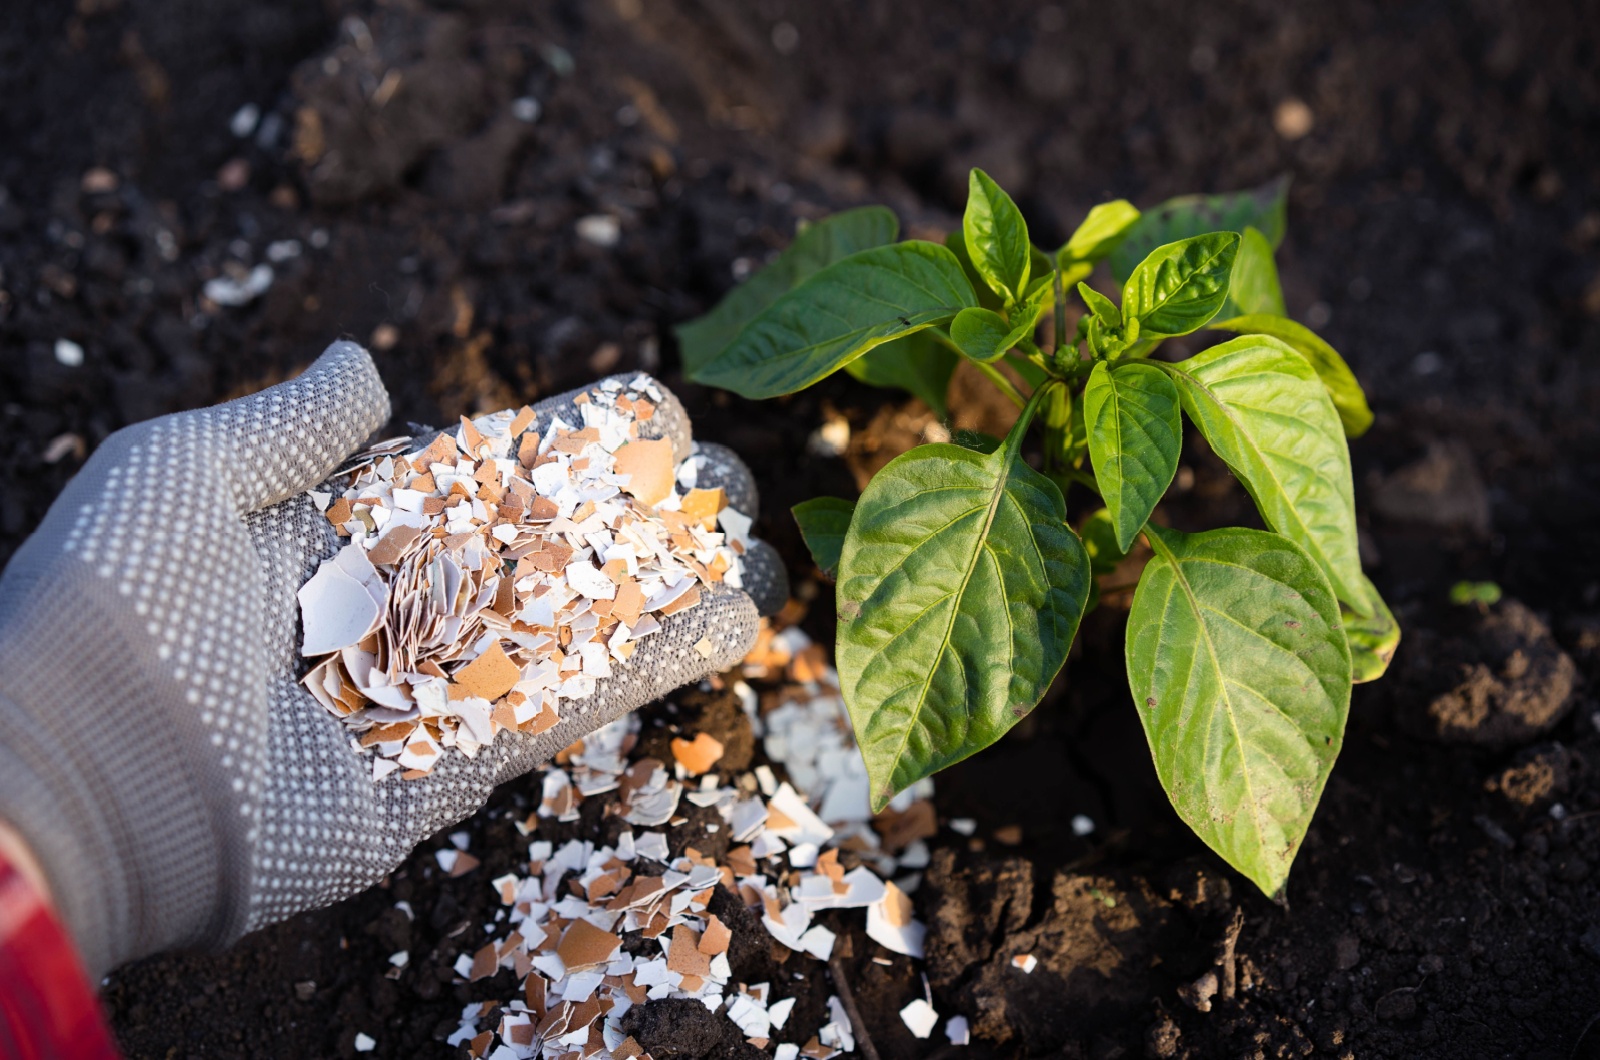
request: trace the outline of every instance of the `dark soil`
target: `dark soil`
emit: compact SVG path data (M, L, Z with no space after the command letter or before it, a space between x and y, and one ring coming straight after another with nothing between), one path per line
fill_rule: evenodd
M30 531L87 451L122 424L246 392L289 376L341 334L373 344L401 425L516 404L615 369L648 368L681 389L701 436L735 445L753 465L768 501L762 527L807 587L805 554L784 509L806 496L851 492L861 471L916 440L925 412L842 377L767 407L681 384L669 326L702 311L806 219L855 202L886 202L919 234L950 228L974 163L1017 193L1042 245L1054 245L1094 201L1254 185L1287 170L1295 179L1282 265L1289 308L1335 343L1367 386L1378 424L1353 447L1367 564L1408 631L1389 681L1356 690L1348 740L1280 907L1266 901L1189 837L1158 788L1121 673L1121 613L1109 605L1093 616L1060 688L1003 744L939 778L940 815L977 818L972 839L945 830L916 903L933 928L926 970L940 1012L963 1011L981 1036L965 1051L910 1038L896 1012L923 988L908 962L878 967L857 934L845 971L884 1056L1600 1057L1600 858L1600 461L1600 9L1581 3L966 4L890 1L617 0L601 3L51 0L8 8L0 41L0 560ZM463 1002L509 989L495 980L455 987L449 967L489 916L487 878L512 866L532 783L520 782L465 826L485 866L462 879L441 879L426 846L382 888L254 935L224 954L160 957L114 974L103 994L122 1045L133 1057L347 1057L364 1029L386 1057L444 1055ZM1249 500L1194 438L1165 515L1180 527L1250 522ZM652 1007L634 1018L662 1056L738 1055L739 1039ZM202 284L296 239L263 297L239 309L202 305ZM1485 615L1446 603L1455 579L1495 579L1509 599ZM805 439L830 415L856 431L847 460L808 457ZM1315 115L1309 134L1290 140L1274 130L1274 109L1293 96ZM577 220L600 213L618 221L615 247L580 240ZM811 964L815 984L795 1019L817 1023L827 974ZM958 376L957 417L981 422L986 408ZM228 126L245 103L262 115L245 137ZM84 347L82 367L57 363L60 338ZM385 957L404 947L415 960L392 980ZM806 628L829 640L825 594ZM1008 959L1031 951L1040 964L1026 977ZM1098 825L1083 839L1069 825L1080 812Z

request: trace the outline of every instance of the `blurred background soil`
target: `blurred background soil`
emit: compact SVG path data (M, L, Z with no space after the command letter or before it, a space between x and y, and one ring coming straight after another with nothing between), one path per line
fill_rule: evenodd
M393 396L397 427L514 405L623 369L655 371L690 404L699 436L735 445L758 473L766 501L760 529L789 559L814 637L831 642L830 609L785 509L816 493L852 494L872 469L924 437L932 416L915 401L841 377L764 407L682 383L670 326L698 314L791 238L797 221L863 202L888 203L914 235L956 226L969 166L981 165L1019 198L1040 245L1056 246L1095 201L1246 187L1292 173L1289 235L1279 256L1289 309L1340 349L1368 389L1378 422L1353 448L1366 563L1407 630L1390 678L1356 690L1347 742L1280 908L1209 856L1169 811L1127 698L1118 607L1102 607L1047 702L995 749L938 778L940 817L975 817L974 837L943 831L916 904L933 929L926 969L940 1012L965 1012L979 1036L966 1050L911 1039L896 1014L923 986L855 956L856 993L884 1056L1597 1058L1600 998L1600 353L1600 7L1556 2L935 3L928 0L603 0L547 3L302 0L51 0L10 6L0 21L0 562L30 531L87 453L120 425L246 393L290 376L341 335L370 345ZM468 992L450 982L461 924L483 920L489 888L432 870L433 843L376 890L253 936L225 954L162 957L116 973L103 994L131 1057L351 1056L357 1029L376 1036L379 1056L440 1056ZM1247 497L1193 435L1163 517L1184 528L1253 521ZM537 779L508 786L470 826L475 847L509 864L519 841L500 815L526 806ZM1447 604L1457 578L1497 580L1508 599L1486 612ZM998 413L964 374L951 395L958 422L990 424ZM731 1055L714 1044L658 1042L656 1056ZM392 980L385 957L402 943L421 958ZM1008 959L1030 951L1041 963L1022 977ZM398 925L392 903L403 896L419 915Z

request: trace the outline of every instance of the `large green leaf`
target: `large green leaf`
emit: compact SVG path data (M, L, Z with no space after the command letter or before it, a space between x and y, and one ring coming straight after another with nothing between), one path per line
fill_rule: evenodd
M1002 439L978 430L961 428L953 431L951 435L952 443L975 452L986 455L994 452L1004 443Z
M791 512L816 565L827 577L833 577L838 567L840 553L855 509L855 503L841 498L824 496L810 499L793 506Z
M1262 232L1253 226L1247 226L1243 234L1238 255L1234 265L1229 296L1219 316L1225 319L1245 314L1273 314L1285 318L1287 314L1272 247Z
M734 340L745 324L782 295L819 270L858 251L893 242L898 234L898 222L892 211L880 206L867 206L835 214L801 228L792 243L776 259L729 292L710 313L675 328L686 376L694 373Z
M1216 231L1242 232L1247 225L1260 229L1274 249L1282 242L1286 224L1288 177L1284 176L1251 190L1211 195L1188 195L1171 199L1145 212L1131 228L1109 258L1113 277L1122 283L1137 265L1153 248L1184 238Z
M1349 454L1333 404L1308 362L1281 341L1264 335L1246 335L1214 347L1175 365L1157 365L1173 375L1184 408L1211 446L1247 488L1267 524L1305 549L1327 573L1339 598L1363 615L1371 613L1360 570Z
M1155 554L1143 572L1128 619L1126 654L1130 686L1162 783L1180 817L1219 855L1272 897L1282 888L1342 742L1350 694L1351 661L1331 588L1318 566L1287 538L1261 531L1233 528L1192 535L1151 527L1148 533Z
M923 401L942 420L948 419L948 387L959 357L955 352L930 338L928 331L921 331L879 345L845 365L846 372L868 385L902 389Z
M1128 200L1116 200L1095 206L1056 254L1057 267L1064 273L1070 269L1093 264L1111 254L1128 234L1140 217L1140 213Z
M969 195L963 219L964 238L973 266L990 288L1010 302L1022 300L1031 270L1032 248L1028 236L1026 223L1011 197L983 171L975 168L969 174Z
M993 363L1024 339L1031 337L1043 306L1036 302L1017 306L1012 309L1010 322L995 312L979 307L964 309L955 317L950 326L950 337L967 357L981 363Z
M841 687L872 784L873 809L881 809L897 791L993 743L1037 704L1064 662L1089 596L1089 559L1069 527L1059 489L1019 458L1021 430L1014 428L1000 448L987 455L952 444L921 445L890 462L870 481L859 502L839 563L837 662Z
M1220 232L1187 238L1157 248L1137 266L1123 287L1121 310L1123 317L1139 319L1139 335L1145 339L1186 334L1199 328L1216 315L1229 295L1230 276L1241 238L1233 232Z
M751 320L732 343L692 376L696 381L734 391L751 399L771 398L810 386L876 345L952 319L959 310L975 304L975 296L956 258L942 245L918 241L908 241L858 252L823 269L781 297Z
M1093 368L1083 396L1090 457L1101 494L1112 517L1119 551L1126 553L1175 476L1181 449L1181 417L1178 391L1166 373L1151 364L1137 361L1112 367L1102 360Z
M1361 386L1343 358L1325 341L1308 328L1284 316L1267 314L1252 314L1213 322L1207 327L1236 333L1269 335L1282 341L1308 361L1327 389L1347 436L1359 437L1371 426L1373 416Z
M1345 633L1352 657L1352 679L1355 684L1377 680L1385 673L1401 639L1401 629L1395 617L1371 582L1363 577L1371 605L1371 616L1363 617L1341 604L1341 613Z

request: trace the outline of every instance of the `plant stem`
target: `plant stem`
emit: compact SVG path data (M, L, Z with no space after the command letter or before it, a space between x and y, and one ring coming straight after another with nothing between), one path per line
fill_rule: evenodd
M993 365L974 361L976 368L988 378L1002 393L1020 409L1027 407L1028 399L1002 374Z
M1019 352L1034 366L1051 375L1056 374L1049 359L1031 339L1024 337L1009 353Z
M1011 401L1020 409L1025 408L1029 398L1020 391L1002 374L991 364L973 361L974 366L983 374ZM955 353L966 356L959 346L946 335L937 329L931 328L926 332L936 342Z
M1060 271L1058 268L1053 274L1054 296L1054 343L1051 352L1058 355L1065 345L1065 291Z
M1040 407L1056 388L1064 385L1060 380L1052 378L1047 380L1034 390L1002 443L1001 450L1008 450L1013 457L1017 455L1022 442Z

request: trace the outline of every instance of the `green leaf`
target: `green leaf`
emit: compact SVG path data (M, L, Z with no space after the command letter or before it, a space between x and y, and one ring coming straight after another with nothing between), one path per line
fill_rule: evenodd
M1077 286L1079 294L1092 314L1106 326L1115 329L1121 327L1123 322L1121 311L1110 299L1087 284L1080 281Z
M952 432L951 442L962 447L985 455L995 452L1002 443L1002 439L981 431L969 429L958 429Z
M827 577L833 577L838 567L840 554L856 506L854 502L834 497L816 497L797 504L791 510L815 564Z
M1354 683L1370 682L1384 675L1401 639L1401 629L1396 619L1371 582L1363 577L1371 607L1371 616L1363 618L1341 603L1341 616L1352 659L1352 679Z
M957 354L931 339L925 330L885 342L845 365L846 371L860 381L874 386L902 389L923 401L942 420L948 419L947 395L950 381L959 358Z
M1252 314L1210 323L1208 328L1244 334L1256 333L1271 336L1282 341L1308 361L1327 390L1341 421L1345 435L1354 438L1364 434L1373 422L1373 416L1361 386L1344 360L1330 345L1305 326L1285 317L1266 314Z
M962 309L976 304L973 291L954 256L944 246L920 241L909 241L860 251L819 271L767 307L746 325L736 339L692 376L695 380L758 400L790 393L811 385L877 345L953 318Z
M974 168L969 175L969 195L963 220L964 239L974 268L992 289L1009 303L1020 300L1026 287L1031 267L1031 249L1025 221L1012 199L984 171Z
M1078 530L1090 560L1092 574L1097 577L1112 573L1126 555L1126 550L1118 544L1116 528L1110 510L1102 507L1085 519Z
M1459 606L1476 605L1484 607L1492 606L1500 601L1503 595L1503 590L1497 583L1490 581L1480 581L1476 582L1463 580L1455 583L1449 593L1450 603Z
M1219 316L1225 319L1240 315L1257 313L1287 316L1272 247L1260 230L1252 226L1246 226L1233 270L1229 297Z
M1005 305L1004 300L990 289L986 281L977 271L968 252L964 235L961 231L948 233L943 243L956 257L962 265L965 274L976 295L979 306L996 311L1003 309Z
M988 456L953 444L922 445L892 460L867 484L845 543L839 566L837 663L842 691L872 783L872 807L880 810L897 791L993 743L1037 704L1064 662L1090 592L1089 559L1066 522L1065 506L1057 486L1019 459L1025 416L1000 447Z
M1138 319L1144 338L1184 335L1199 328L1216 315L1229 294L1230 276L1241 238L1233 232L1218 232L1184 239L1157 248L1136 267L1123 288L1122 312L1125 317Z
M1288 177L1283 176L1255 189L1214 195L1189 195L1171 199L1144 213L1126 234L1122 242L1110 255L1111 272L1118 282L1123 282L1142 259L1156 247L1184 238L1217 231L1242 232L1247 225L1262 230L1274 250L1282 241L1286 225Z
M1083 221L1056 254L1057 266L1064 274L1071 266L1092 265L1108 256L1118 247L1140 217L1140 211L1126 200L1116 200L1094 206Z
M893 242L898 234L898 222L892 211L880 206L868 206L837 213L802 228L790 245L777 258L734 289L706 315L676 327L685 375L692 376L735 339L745 325L776 299L819 270L858 251Z
M1084 405L1090 457L1101 494L1114 521L1118 549L1126 554L1176 474L1181 447L1181 417L1178 390L1165 372L1148 363L1132 362L1112 367L1102 360L1093 368L1085 390Z
M955 317L950 326L951 338L967 357L981 363L993 363L1024 339L1031 337L1042 309L1041 305L1035 303L1016 307L1012 312L1013 324L990 310L975 307L964 309Z
M1246 335L1214 347L1175 365L1152 363L1172 373L1185 411L1220 457L1247 488L1267 525L1304 548L1328 575L1338 597L1362 615L1371 614L1360 569L1349 455L1335 409L1308 362L1279 340L1263 335Z
M1144 571L1129 614L1126 655L1130 685L1160 779L1180 817L1226 861L1271 897L1281 890L1342 743L1350 694L1351 661L1331 588L1317 565L1288 539L1267 532L1233 528L1192 535L1151 527L1147 533L1156 552Z

